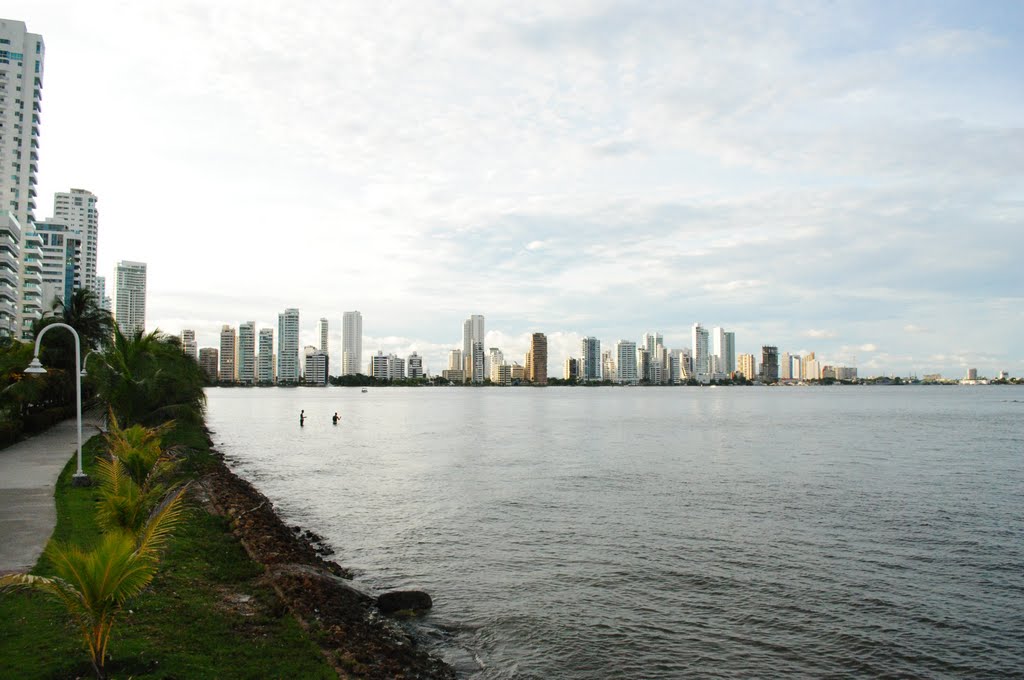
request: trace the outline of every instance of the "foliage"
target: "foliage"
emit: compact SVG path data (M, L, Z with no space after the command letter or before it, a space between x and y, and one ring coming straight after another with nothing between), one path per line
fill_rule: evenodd
M104 535L99 544L91 549L85 549L69 544L52 542L44 552L57 574L53 578L28 574L13 574L0 577L0 592L18 589L33 589L58 600L67 610L84 639L94 669L98 677L105 678L105 662L111 631L117 616L128 599L137 595L151 582L157 570L160 552L167 543L171 530L183 520L183 495L185 488L181 487L171 492L153 512L137 534L126 531L112 531Z
M115 327L113 345L90 364L90 373L102 399L121 422L128 426L136 424L153 424L174 418L200 423L205 403L204 389L205 377L197 362L182 352L177 342L157 331L145 334L140 331L128 336Z

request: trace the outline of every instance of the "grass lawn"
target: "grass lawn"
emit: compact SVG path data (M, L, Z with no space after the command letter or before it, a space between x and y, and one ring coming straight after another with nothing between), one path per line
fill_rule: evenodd
M262 567L250 560L222 518L210 514L192 502L188 521L177 530L153 583L140 596L129 602L113 628L107 670L113 678L337 678L315 644L281 604L272 590L261 583ZM61 605L39 594L18 593L0 596L0 678L63 678L94 676L83 642ZM51 539L89 546L101 535L93 519L95 490L70 486L75 463L69 459L56 488L57 526ZM95 454L102 449L103 440L96 436L86 444L83 459L86 472L91 474ZM46 576L52 572L44 556L32 572Z

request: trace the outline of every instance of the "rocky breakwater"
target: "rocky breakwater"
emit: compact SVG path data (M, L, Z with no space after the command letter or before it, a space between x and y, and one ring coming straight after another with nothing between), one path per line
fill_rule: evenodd
M205 475L198 486L213 511L229 518L234 533L252 558L264 566L267 580L302 625L313 632L326 657L342 677L404 679L451 679L456 677L452 668L418 648L414 639L385 613L430 608L430 597L425 593L396 593L374 598L350 586L351 574L333 561L323 558L329 552L314 534L287 527L276 514L269 500L250 484L235 475L221 462L215 470Z

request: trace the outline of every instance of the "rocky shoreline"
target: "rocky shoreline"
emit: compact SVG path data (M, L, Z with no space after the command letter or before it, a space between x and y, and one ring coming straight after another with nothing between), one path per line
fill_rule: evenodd
M250 484L230 471L219 454L215 453L217 460L213 470L204 475L194 486L197 497L213 512L228 518L233 532L253 560L263 565L266 581L304 628L310 630L329 662L343 678L450 680L455 678L454 669L417 646L416 641L398 624L383 614L376 599L350 586L351 573L325 556L332 552L315 533L288 527L275 513L271 502ZM421 593L413 601L425 599L429 607L429 597ZM388 603L382 601L381 607L388 608Z

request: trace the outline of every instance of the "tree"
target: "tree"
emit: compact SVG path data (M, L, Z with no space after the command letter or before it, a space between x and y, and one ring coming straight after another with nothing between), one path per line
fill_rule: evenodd
M157 331L146 334L140 331L126 337L115 325L113 344L90 364L89 373L93 376L100 396L112 412L125 427L137 424L154 424L170 419L193 421L200 417L205 405L204 385L205 377L196 360L182 352L177 342Z

